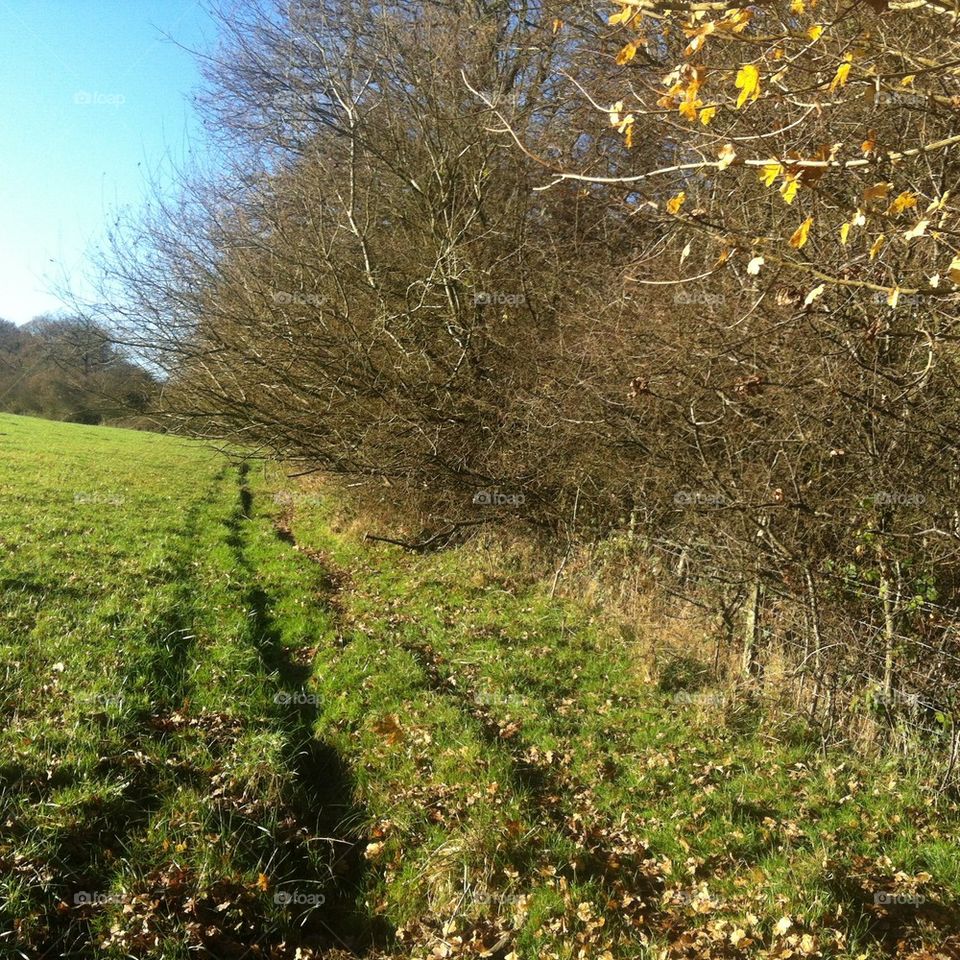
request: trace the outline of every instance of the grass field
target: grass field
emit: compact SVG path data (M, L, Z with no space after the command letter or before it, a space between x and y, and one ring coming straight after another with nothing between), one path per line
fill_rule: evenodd
M896 760L820 753L819 742L797 722L773 723L745 705L730 706L679 669L649 682L637 648L607 615L550 597L516 553L488 542L423 557L359 539L350 505L328 490L296 487L276 469L233 461L196 443L156 435L0 416L0 706L0 957L293 957L696 958L960 957L958 803Z

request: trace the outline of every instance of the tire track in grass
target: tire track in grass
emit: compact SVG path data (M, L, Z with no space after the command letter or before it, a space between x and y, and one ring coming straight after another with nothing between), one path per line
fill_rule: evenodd
M295 793L287 798L294 823L327 846L327 853L319 873L314 856L306 856L301 844L292 844L282 851L283 884L291 889L323 889L326 899L321 908L303 918L304 944L344 951L353 956L367 956L388 934L369 912L356 907L364 888L366 862L362 855L364 839L354 826L365 821L365 812L354 803L354 784L347 762L332 746L315 735L319 711L316 701L304 697L305 702L278 712L277 722L285 741L284 760L297 786ZM312 672L310 662L297 660L300 652L284 643L275 612L280 598L271 593L257 567L251 537L255 524L254 493L249 484L249 465L244 463L239 470L239 513L233 516L229 541L238 565L246 574L245 602L251 614L252 639L266 671L280 680L275 699L293 698L305 691ZM323 577L322 588L330 586Z
M145 807L139 850L129 858L121 912L115 914L106 943L125 956L172 958L197 954L211 958L355 957L367 954L371 939L368 918L352 904L356 840L339 829L352 790L345 764L312 732L316 711L269 702L275 687L297 689L309 675L283 641L283 577L271 583L266 568L272 558L257 551L260 523L253 518L254 496L242 466L233 485L222 491L216 505L225 504L232 488L239 503L224 517L211 512L199 528L201 573L184 581L185 589L202 598L189 634L205 638L172 660L182 669L159 673L173 683L163 702L177 706L151 715L154 741L172 749L176 766L156 792L161 802ZM187 770L202 774L201 788L181 795ZM162 851L146 836L165 837ZM167 846L182 834L185 848Z

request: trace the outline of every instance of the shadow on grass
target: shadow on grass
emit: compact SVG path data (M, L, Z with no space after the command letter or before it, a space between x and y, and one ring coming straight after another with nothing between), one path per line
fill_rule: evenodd
M281 932L289 946L345 950L359 956L390 941L392 932L387 924L364 907L367 861L363 858L365 811L354 803L354 781L341 754L315 734L319 708L305 690L312 672L311 665L297 662L295 650L284 645L273 611L275 600L256 580L256 570L249 558L248 532L254 498L247 485L247 464L240 467L240 505L228 521L228 541L250 582L244 600L250 615L252 638L266 670L279 678L275 726L283 733L285 766L292 772L293 787L287 790L280 813L281 843L274 861L273 878L279 895L293 898L286 906L289 922ZM323 904L297 904L297 895L301 894L322 896Z
M856 857L852 870L847 864L835 864L825 882L838 902L842 903L848 924L860 927L873 942L891 956L900 956L905 946L920 949L924 943L940 943L944 957L960 958L960 912L956 904L943 903L926 896L916 897L904 891L893 879L879 871L871 861Z

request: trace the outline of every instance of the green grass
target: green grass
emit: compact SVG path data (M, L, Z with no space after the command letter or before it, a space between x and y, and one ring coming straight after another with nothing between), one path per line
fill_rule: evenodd
M517 554L490 542L424 557L355 537L348 506L334 493L304 496L276 470L231 461L199 445L174 438L0 416L0 707L0 956L99 957L491 956L542 957L908 957L957 939L957 805L893 759L871 761L821 750L802 725L750 711L704 707L676 695L701 680L680 670L657 687L644 682L638 651L596 611L550 599L548 586L528 576ZM875 892L923 895L923 905L877 906Z

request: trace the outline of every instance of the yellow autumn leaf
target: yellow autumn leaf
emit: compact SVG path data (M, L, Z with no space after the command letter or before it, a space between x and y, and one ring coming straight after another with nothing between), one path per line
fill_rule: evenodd
M910 240L915 239L924 235L928 226L930 221L925 218L919 221L914 227L904 233L904 240Z
M781 185L780 192L784 200L787 204L791 204L795 198L799 187L799 178L795 175L789 174L785 176L783 184Z
M887 298L887 305L895 309L899 300L900 292L900 288L896 285L890 292Z
M824 27L818 24L813 25L807 30L806 35L810 40L814 41L818 40L823 33Z
M615 61L617 65L624 65L632 60L636 56L638 45L636 42L632 41L622 48L618 53Z
M912 85L916 78L916 75L907 75L901 79L900 84L903 87L907 87Z
M892 214L898 214L917 205L917 199L916 195L909 191L903 191L894 199L889 208L888 212Z
M705 107L700 112L699 118L702 125L708 125L716 115L717 109L716 107Z
M615 26L628 22L633 15L633 10L632 6L626 4L621 6L621 9L608 17L608 25Z
M783 166L778 163L764 164L760 171L759 175L765 186L772 186L775 180L779 177L783 170Z
M554 18L552 25L553 33L556 34L562 29L564 25L564 21L558 18Z
M829 88L831 93L846 84L852 65L852 55L847 53L843 61L838 68Z
M790 238L789 242L791 246L798 250L802 248L807 242L810 229L814 221L813 217L808 217L794 232Z
M684 190L682 191L667 201L666 208L667 212L672 215L676 215L682 206L686 198Z
M869 257L871 260L875 258L882 248L885 242L885 235L881 233L875 240L871 246L869 253Z
M799 15L805 11L805 0L792 0L790 9L792 13Z
M741 91L736 105L739 110L749 99L756 101L760 94L759 73L756 67L751 64L745 64L739 69L735 83L736 87Z
M851 228L851 224L848 222L842 225L840 229L840 243L843 245L847 245L849 232Z

